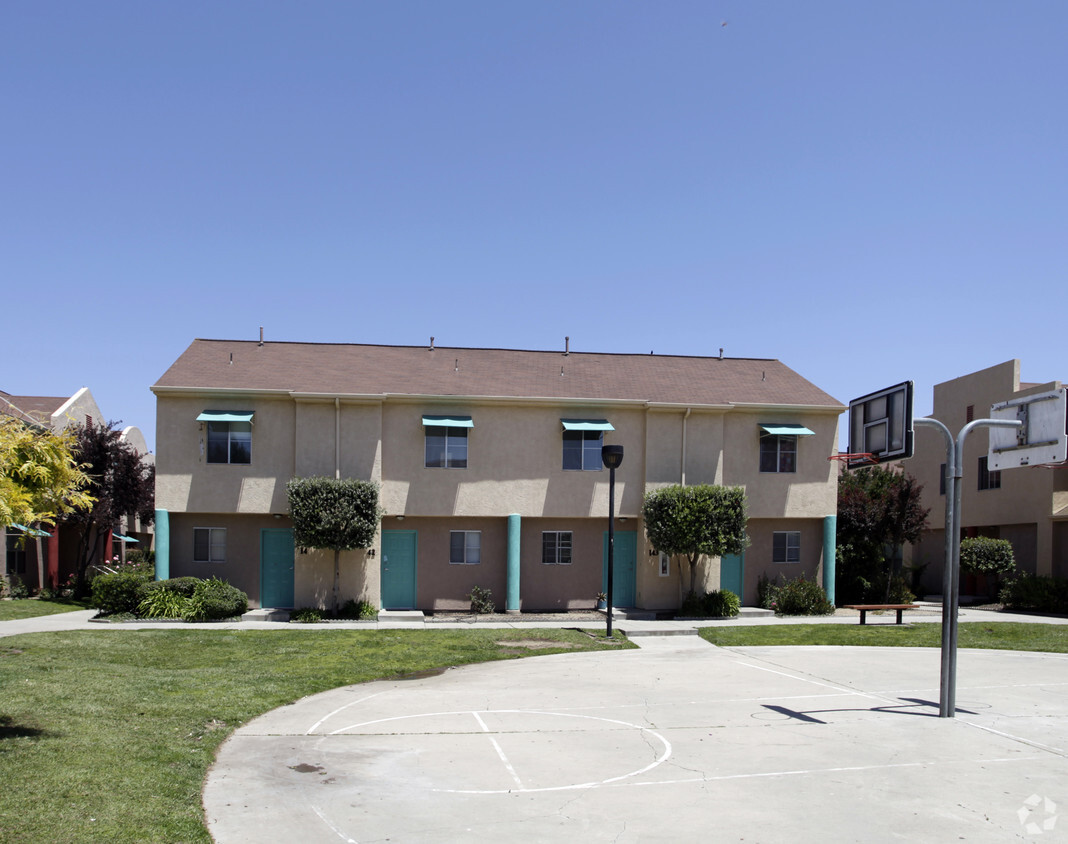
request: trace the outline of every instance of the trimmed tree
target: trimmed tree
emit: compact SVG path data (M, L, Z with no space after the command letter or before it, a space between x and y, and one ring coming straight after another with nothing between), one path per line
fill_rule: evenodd
M648 538L654 548L673 557L680 556L688 560L690 568L689 594L695 594L697 563L702 555L715 556L741 553L748 544L746 533L746 500L743 488L717 485L699 485L689 486L673 485L649 492L645 496L642 513Z
M837 510L837 537L838 551L837 578L840 585L840 600L844 603L880 598L887 603L893 579L901 573L891 570L894 555L886 553L907 542L915 543L927 525L928 509L922 507L921 497L922 487L911 474L880 466L862 468L844 473L839 480ZM885 583L884 595L868 594L884 577Z
M293 478L286 484L291 518L294 526L294 540L299 546L334 550L334 572L332 610L337 615L339 599L340 551L370 548L377 533L381 516L378 485L372 482L352 479L343 480L321 477Z
M966 570L978 574L992 574L994 578L994 595L999 596L1001 584L1000 579L1001 574L1015 570L1014 552L1009 540L986 537L970 537L962 540L960 546L960 566Z

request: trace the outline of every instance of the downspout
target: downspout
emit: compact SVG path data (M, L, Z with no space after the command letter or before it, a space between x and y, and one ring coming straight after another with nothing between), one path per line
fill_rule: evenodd
M335 397L335 479L340 479L340 401L339 397Z
M681 485L686 486L686 467L687 445L687 420L692 410L691 406L687 408L683 418L682 431L681 462Z

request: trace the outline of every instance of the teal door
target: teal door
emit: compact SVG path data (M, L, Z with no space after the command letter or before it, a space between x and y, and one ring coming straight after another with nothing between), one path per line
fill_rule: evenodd
M416 599L417 531L382 531L381 574L381 601L383 609L414 609Z
M731 591L741 599L744 599L743 591L744 585L744 554L721 556L720 573L720 591Z
M613 606L622 607L633 607L636 603L636 559L637 537L636 531L614 531L614 549ZM608 542L608 534L606 530L603 540L602 591L607 591Z
M291 608L294 604L294 568L295 552L292 529L262 529L261 533L260 594L260 607L276 607Z

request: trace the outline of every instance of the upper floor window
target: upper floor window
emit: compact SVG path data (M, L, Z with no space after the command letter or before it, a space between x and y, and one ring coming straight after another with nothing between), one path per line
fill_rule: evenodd
M1000 470L988 471L988 456L984 455L979 458L978 465L978 490L1000 489L1001 485L1001 474Z
M425 468L468 468L468 430L474 426L470 417L422 416L425 434Z
M481 564L481 531L465 531L450 531L450 564Z
M800 563L800 545L801 535L800 531L774 531L773 536L773 563Z
M813 431L799 424L775 423L760 423L760 443L759 468L761 473L795 473L797 469L797 445L799 437L815 435Z
M227 464L251 464L252 423L253 413L240 411L205 411L196 418L206 425L206 455L208 463Z
M563 431L563 452L562 469L567 470L600 470L603 466L601 454L605 431L613 431L614 427L604 419L562 419Z
M193 562L224 563L226 558L226 528L194 528L194 539Z
M571 555L572 551L572 531L542 531L542 563L549 565L570 565L572 561Z

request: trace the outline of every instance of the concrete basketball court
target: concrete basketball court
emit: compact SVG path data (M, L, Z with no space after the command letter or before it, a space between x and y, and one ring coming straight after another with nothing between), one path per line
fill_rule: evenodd
M858 648L716 648L693 637L642 637L640 650L554 656L460 667L431 676L339 688L273 711L240 728L223 747L205 783L204 802L210 832L220 844L285 840L317 842L565 841L744 841L751 842L1068 840L1068 740L1068 656L973 650L960 651L956 719L938 719L938 649Z

